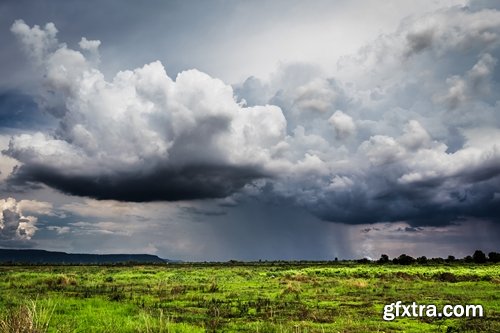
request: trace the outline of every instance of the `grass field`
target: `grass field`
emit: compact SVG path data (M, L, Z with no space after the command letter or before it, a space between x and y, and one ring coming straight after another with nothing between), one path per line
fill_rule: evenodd
M333 263L183 264L159 266L0 266L0 331L5 332L500 332L500 265L451 264L411 266L344 263ZM448 304L482 304L485 313L483 318L397 318L392 321L383 321L383 305L398 301L440 305Z

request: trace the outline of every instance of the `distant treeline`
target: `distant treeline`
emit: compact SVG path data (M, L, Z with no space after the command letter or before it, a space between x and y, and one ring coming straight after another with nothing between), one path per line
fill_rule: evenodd
M425 256L415 258L403 253L399 256L391 259L388 255L382 254L378 260L374 260L366 258L355 260L339 260L337 257L332 260L269 260L247 261L231 260L224 262L211 261L199 262L184 262L176 260L163 259L154 255L140 254L116 254L112 255L108 254L103 255L91 254L70 254L62 252L54 252L42 250L26 250L0 249L0 265L14 266L21 265L67 265L76 266L83 265L124 266L147 265L165 265L173 264L193 267L204 266L258 266L262 265L279 266L290 264L295 265L328 265L337 264L341 265L362 264L397 264L401 265L422 264L467 263L474 263L478 264L489 263L500 263L500 253L495 252L491 252L487 255L480 250L476 250L473 254L460 259L458 259L451 255L446 258L428 258Z
M390 263L404 265L416 264L439 263L463 262L466 263L475 263L480 264L489 262L494 263L500 262L500 253L494 252L490 252L487 257L484 252L480 250L476 250L473 255L469 255L461 259L457 259L452 255L450 255L446 258L428 258L424 256L414 258L406 254L402 254L398 257L396 257L391 260L388 255L382 254L381 256L376 262L380 264L386 264ZM371 260L365 258L357 261L361 263L366 262L371 262Z
M96 265L118 265L141 264L164 264L171 261L163 259L155 255L143 254L78 254L40 250L30 249L0 249L0 263L8 265Z

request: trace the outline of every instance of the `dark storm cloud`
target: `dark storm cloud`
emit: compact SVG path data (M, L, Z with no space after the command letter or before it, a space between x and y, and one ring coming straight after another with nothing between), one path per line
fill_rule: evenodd
M119 72L112 81L106 81L96 66L100 41L82 38L79 44L80 51L71 49L57 41L57 28L52 24L31 27L18 19L11 27L12 32L17 36L29 58L41 73L37 102L39 108L48 112L59 121L54 134L34 133L14 136L4 154L25 163L12 173L7 184L13 186L42 183L65 193L93 198L143 202L165 200L169 201L227 197L255 179L268 177L271 173L262 166L258 159L269 159L269 148L277 144L284 135L284 119L280 109L274 106L245 107L235 101L231 87L218 80L196 70L180 73L174 82L166 73L161 63L157 61L132 71Z
M425 229L422 229L424 228L419 227L406 227L403 229L401 229L405 232L419 232Z
M162 167L156 168L150 173L135 172L110 175L77 175L60 173L63 170L33 165L26 165L20 167L12 174L7 182L13 186L29 183L42 183L70 195L84 196L102 200L110 199L122 201L140 202L159 201L173 201L227 197L240 189L249 182L257 178L266 176L255 168L249 167L238 167L206 165L189 166L184 168L174 168Z
M281 83L284 89L277 89L270 85L271 100L281 106L287 119L293 119L294 113L302 118L295 124L307 128L296 142L289 141L297 150L311 157L301 161L309 171L295 176L296 181L286 185L274 183L274 192L284 196L325 220L353 224L406 221L413 226L445 225L460 220L465 216L482 218L498 222L500 214L498 193L500 164L500 119L498 109L498 79L500 71L497 64L500 54L500 15L499 11L461 8L452 8L404 20L396 33L382 36L373 43L362 49L357 56L344 58L339 67L350 82L341 82L339 89L327 88L325 94L307 95L309 85L315 87L315 92L320 91L319 79L305 76L301 81L288 79ZM266 86L252 80L240 87L239 94L244 99L247 89L251 98ZM318 117L306 109L308 105L319 105L326 101L323 115ZM326 126L326 121L312 126L304 125L324 116L334 128ZM334 96L344 96L340 104ZM298 138L298 132L292 130L291 134Z
M308 208L310 212L327 221L354 224L376 223L382 221L391 222L406 221L413 226L431 226L444 225L458 221L465 216L483 218L500 223L500 199L497 192L500 187L500 178L496 173L486 179L470 179L469 174L478 175L485 174L481 167L467 169L463 174L452 176L443 176L407 184L403 184L392 177L390 167L386 172L382 170L371 170L363 179L355 181L349 189L330 191L322 189L306 192L314 201L302 196L290 199Z
M97 53L101 41L81 39L80 50L58 43L56 26L31 27L19 19L11 29L43 72L38 93L39 107L50 111L55 104L60 112L51 112L60 122L54 133L36 133L13 136L5 154L23 163L10 177L10 184L42 183L68 194L125 201L183 200L227 197L235 193L265 201L290 204L306 209L323 220L352 224L405 221L412 227L450 224L466 216L498 221L498 191L500 167L500 120L497 95L500 51L500 12L493 10L472 11L466 8L452 8L404 20L396 33L382 36L355 55L340 62L338 78L327 77L317 66L298 63L283 66L266 81L252 77L234 88L197 70L184 71L172 80L159 61L131 71L120 72L108 81L87 53Z

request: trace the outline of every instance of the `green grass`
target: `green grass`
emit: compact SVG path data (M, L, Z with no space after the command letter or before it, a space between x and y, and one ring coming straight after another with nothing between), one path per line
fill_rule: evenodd
M0 332L294 332L500 332L500 265L451 264L410 266L342 263L264 263L260 264L186 264L159 266L0 266ZM420 304L481 304L486 312L484 318L399 318L389 322L382 319L384 305L399 300L408 303L414 301ZM16 325L25 329L14 330Z

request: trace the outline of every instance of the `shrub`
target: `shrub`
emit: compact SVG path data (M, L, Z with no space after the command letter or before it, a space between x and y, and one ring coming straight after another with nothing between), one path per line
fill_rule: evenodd
M500 262L500 253L495 252L491 252L488 254L488 258L490 262L496 263Z
M382 254L380 258L377 262L380 264L385 264L389 262L389 258L387 254Z
M435 264L442 264L446 261L442 258L438 257L434 258L431 258L430 261Z
M67 275L61 274L62 275L57 275L49 278L45 280L45 283L49 289L54 290L59 290L64 288L68 286L76 286L77 282L75 278L73 277L68 277Z
M300 294L301 290L300 285L291 281L289 281L286 286L285 288L282 292L282 294L296 294L296 295Z
M448 272L444 272L440 274L439 274L438 278L440 281L447 282L457 282L457 280L456 276L452 273Z
M486 255L480 250L476 250L473 255L472 257L474 262L477 263L485 263L486 261Z
M429 261L428 260L426 256L420 256L422 257L418 257L416 260L418 264L425 264Z
M405 254L401 254L397 259L397 263L403 265L409 265L415 262L415 259L412 257Z
M468 263L472 263L474 261L472 257L472 256L469 255L463 258L464 262Z

